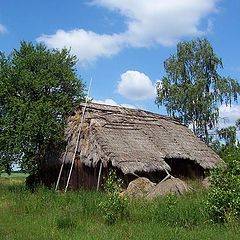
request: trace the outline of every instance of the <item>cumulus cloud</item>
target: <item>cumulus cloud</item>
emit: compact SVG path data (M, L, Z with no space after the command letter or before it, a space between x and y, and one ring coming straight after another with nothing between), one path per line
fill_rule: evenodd
M224 105L221 105L219 108L219 115L220 119L219 124L219 128L226 127L230 126L235 124L236 120L240 119L240 105L232 105L231 108L228 104L228 106Z
M106 99L104 100L93 100L93 102L101 104L109 105L114 106L119 106L128 108L132 108L135 109L136 107L136 106L129 104L119 104L112 99Z
M91 62L100 57L109 57L115 55L125 47L147 47L159 44L166 46L174 44L183 37L188 36L201 36L212 28L212 21L206 18L208 15L216 11L218 0L167 0L148 0L95 0L90 2L94 5L105 7L122 15L125 19L127 27L125 31L121 33L111 34L100 34L82 29L77 29L70 31L58 30L54 35L43 35L36 40L40 42L43 42L49 46L58 48L67 47L71 47L72 51L78 56L81 63L86 63ZM209 20L209 25L204 29L200 29L200 24L203 19Z
M70 48L74 54L78 56L80 63L85 64L95 61L98 57L109 57L119 52L122 44L121 37L117 35L100 35L95 33L91 31L86 31L83 29L78 29L67 32L63 30L59 30L53 35L43 35L36 40L39 42L43 42L52 48L58 48L60 49L64 47Z
M142 0L95 0L94 3L100 5L109 9L117 11L126 18L128 28L125 34L130 44L137 47L145 47L154 44L171 45L184 36L198 36L203 34L207 29L203 30L199 29L200 21L209 14L216 11L216 4L218 0L167 0L150 1Z
M0 24L0 33L3 33L7 31L6 27L4 25Z
M117 91L119 94L129 99L134 100L141 100L150 99L155 97L155 87L149 77L143 73L142 73L138 71L129 70L127 71L121 75L121 80L118 82Z

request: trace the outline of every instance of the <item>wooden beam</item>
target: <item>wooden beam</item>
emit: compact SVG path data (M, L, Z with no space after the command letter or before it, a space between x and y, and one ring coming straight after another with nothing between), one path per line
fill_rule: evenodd
M55 191L59 190L58 189L59 184L61 176L65 162L67 154L67 144L66 147L62 162L58 177L57 182L55 187Z
M97 192L99 190L100 182L101 175L102 169L102 167L103 163L101 161L100 165L98 177L97 186Z

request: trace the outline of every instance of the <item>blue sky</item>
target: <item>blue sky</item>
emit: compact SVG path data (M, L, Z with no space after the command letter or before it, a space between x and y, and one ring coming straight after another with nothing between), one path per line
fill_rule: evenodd
M207 37L212 44L216 53L223 59L224 67L221 74L240 79L240 46L239 42L240 34L239 24L240 20L240 0L234 0L96 0L70 0L66 1L48 0L37 1L27 0L0 0L0 50L8 53L14 48L18 48L21 40L31 41L34 43L41 42L52 48L71 47L72 53L77 55L79 59L77 67L78 73L88 85L92 76L93 81L90 95L97 101L113 104L129 105L164 114L166 113L163 107L159 108L154 103L155 96L154 87L156 81L161 79L164 75L163 63L166 58L175 53L177 41L190 40L196 37ZM240 117L240 105L236 104L232 108L221 106L220 111L222 117L229 117L231 122Z

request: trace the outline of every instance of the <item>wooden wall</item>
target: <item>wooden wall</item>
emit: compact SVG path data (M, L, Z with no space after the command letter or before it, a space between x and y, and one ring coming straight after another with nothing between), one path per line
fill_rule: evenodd
M100 166L100 162L95 168L84 165L79 159L76 159L74 165L72 173L69 184L68 190L77 190L81 188L88 189L97 189L97 185ZM170 165L172 170L171 174L176 177L186 177L192 179L199 178L203 178L205 172L203 168L196 164L192 161L185 159L166 159L166 162ZM48 186L55 186L58 177L60 166L58 167L45 168L42 172L41 177L43 183ZM136 174L141 177L146 177L153 182L157 183L161 181L165 177L166 173L157 171L155 172L146 173L140 172ZM70 169L70 164L65 164L61 177L59 187L60 191L65 189ZM125 175L118 169L116 170L117 176L123 180L125 189L127 187L130 181L134 180L138 176L129 174ZM107 168L102 167L102 170L100 178L100 190L109 172L109 170L113 168L110 164Z
M95 168L84 165L81 161L77 160L76 160L74 164L73 170L71 176L69 184L69 190L76 190L81 188L88 189L97 189L98 176L100 167L100 163ZM69 175L70 165L65 165L64 168L61 178L60 185L60 189L64 189L66 185L68 176ZM105 177L106 177L108 171L104 168L102 168L102 172L100 178L100 189L102 185Z

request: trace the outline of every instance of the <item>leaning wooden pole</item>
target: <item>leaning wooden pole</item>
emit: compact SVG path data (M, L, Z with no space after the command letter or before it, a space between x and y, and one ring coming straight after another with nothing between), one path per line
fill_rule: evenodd
M101 162L98 176L97 187L97 192L99 189L100 185L100 181L102 170L103 163Z
M67 145L65 151L63 158L63 159L59 173L57 181L55 188L55 191L59 190L58 189L59 184L61 176L65 162L67 153Z
M83 117L85 113L86 106L85 104L83 111L81 121L78 129L77 142L75 148L73 157L71 163L71 165L67 181L64 192L66 192L68 188L72 172L75 160L76 154L78 149L80 138L82 125Z
M92 77L91 79L87 95L85 102L85 105L83 109L81 119L78 130L77 141L75 148L73 157L71 163L71 165L67 181L64 192L66 192L68 188L72 172L76 156L79 144L81 132L82 127L85 115L86 107L87 107L87 103L89 96L91 86L92 82Z

